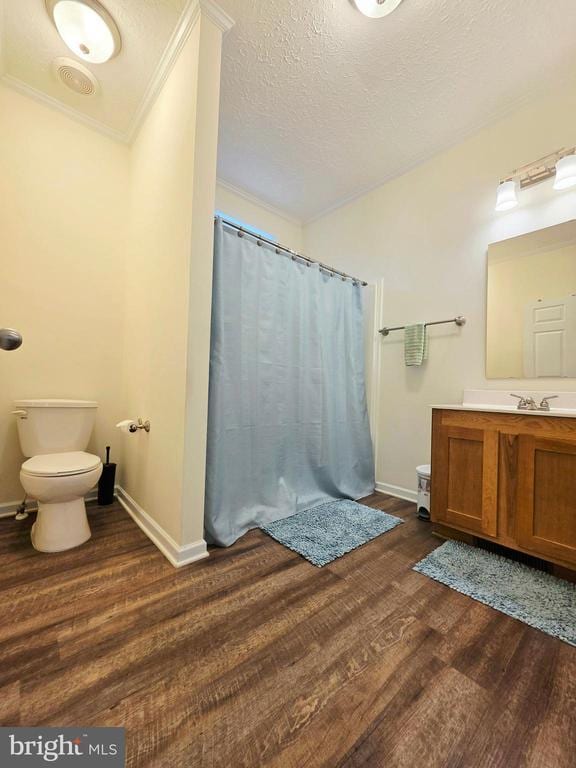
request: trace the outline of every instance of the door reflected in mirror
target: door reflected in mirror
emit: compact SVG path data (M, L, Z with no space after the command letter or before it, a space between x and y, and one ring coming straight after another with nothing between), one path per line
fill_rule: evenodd
M527 378L576 377L576 221L571 221L490 245L488 252L487 317L487 355L486 374L488 378Z

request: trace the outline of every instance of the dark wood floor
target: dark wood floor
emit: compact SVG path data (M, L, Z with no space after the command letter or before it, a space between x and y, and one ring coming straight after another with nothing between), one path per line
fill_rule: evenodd
M412 504L373 494L366 503L404 517L408 522L320 570L257 530L250 533L230 549L214 551L210 559L176 571L118 506L90 510L93 539L81 548L57 555L37 554L29 544L29 523L0 520L0 581L2 620L0 630L0 719L3 725L121 725L127 728L128 766L174 768L294 768L380 766L388 768L485 767L573 768L576 764L576 650L410 570L413 564L438 545L426 524L415 519Z

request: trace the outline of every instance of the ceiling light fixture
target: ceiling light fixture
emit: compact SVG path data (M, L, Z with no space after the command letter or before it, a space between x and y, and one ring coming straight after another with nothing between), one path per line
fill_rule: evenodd
M400 4L403 0L354 0L355 5L360 12L366 16L372 18L380 18L386 16L394 11Z
M46 0L46 8L55 25L60 36L69 49L82 59L92 63L104 63L117 55L121 47L121 37L117 26L108 11L96 0Z
M556 190L562 190L567 189L576 185L576 154L571 154L562 158L557 162L555 170L555 181L553 187Z

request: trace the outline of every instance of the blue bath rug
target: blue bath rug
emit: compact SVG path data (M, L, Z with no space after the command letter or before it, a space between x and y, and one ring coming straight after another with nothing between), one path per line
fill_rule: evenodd
M298 553L315 565L321 567L401 524L404 520L350 500L331 501L282 519L259 527L264 531L288 548Z
M457 541L448 541L414 566L414 570L444 584L453 589L576 647L576 585L525 565Z

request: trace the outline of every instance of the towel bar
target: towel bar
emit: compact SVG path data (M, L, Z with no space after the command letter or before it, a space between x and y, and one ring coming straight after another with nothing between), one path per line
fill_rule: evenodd
M423 325L428 326L443 324L454 323L459 326L463 326L466 322L466 318L462 316L456 316L458 317L447 320L428 322ZM404 324L403 326L385 327L379 330L379 333L383 335L383 336L387 336L391 331L402 330L406 328Z

